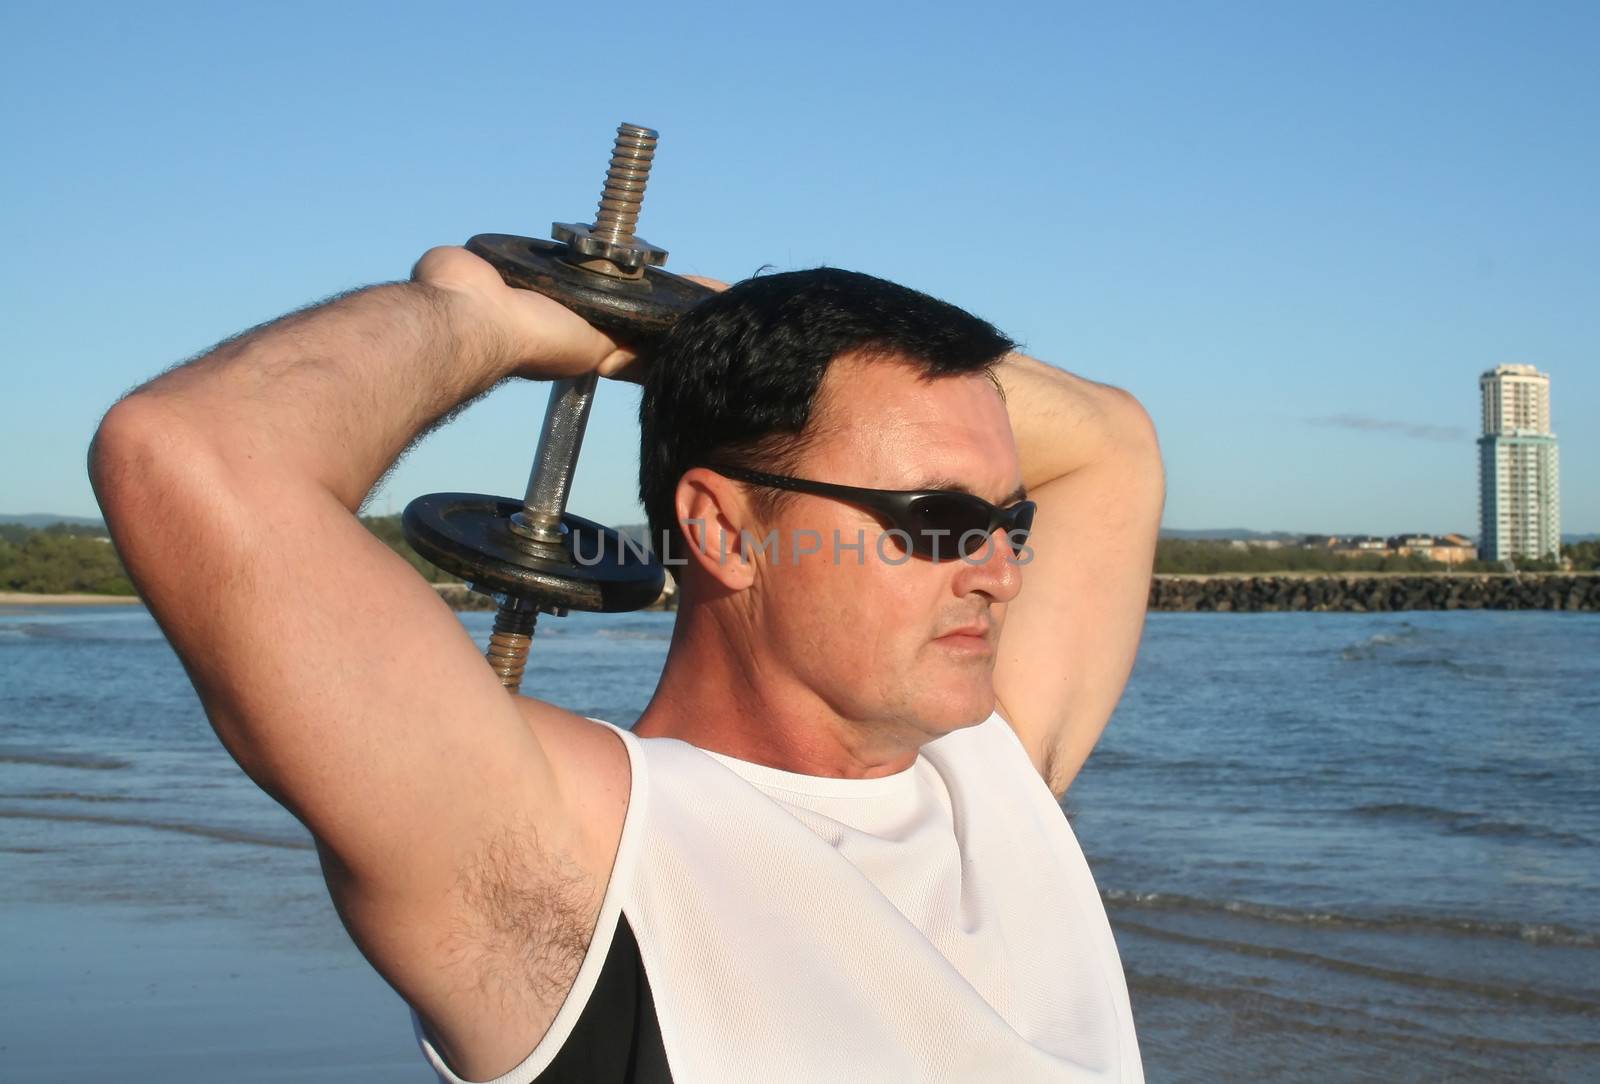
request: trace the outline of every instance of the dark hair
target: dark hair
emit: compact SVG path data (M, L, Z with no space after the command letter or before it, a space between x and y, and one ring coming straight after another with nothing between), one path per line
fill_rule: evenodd
M688 469L715 461L778 473L790 473L805 445L816 397L830 363L847 353L894 359L910 365L925 379L987 371L1015 345L990 324L954 306L905 287L861 273L821 268L750 278L699 304L676 323L651 360L641 396L640 494L654 543L682 545L674 507L676 484ZM784 497L776 491L758 490L754 496L768 508Z

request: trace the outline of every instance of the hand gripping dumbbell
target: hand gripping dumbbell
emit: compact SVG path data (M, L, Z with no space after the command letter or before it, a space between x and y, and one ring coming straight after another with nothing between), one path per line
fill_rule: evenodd
M510 692L519 689L538 613L564 616L569 610L619 612L641 609L660 597L666 575L658 561L619 532L565 511L570 488L598 378L592 374L554 381L524 499L469 493L435 493L416 498L401 517L405 537L420 555L499 603L486 658ZM622 123L619 128L594 224L553 223L551 241L496 233L473 236L465 247L494 265L508 285L550 296L617 340L646 352L679 317L713 292L709 288L661 270L668 253L633 235L658 136L652 129Z

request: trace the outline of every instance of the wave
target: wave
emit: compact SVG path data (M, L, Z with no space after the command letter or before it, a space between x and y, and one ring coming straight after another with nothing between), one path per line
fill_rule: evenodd
M1395 658L1390 665L1406 668L1438 668L1460 673L1475 674L1484 673L1482 667L1476 665L1468 666L1448 657L1416 657L1412 658Z
M1414 803L1399 802L1367 804L1353 808L1351 812L1359 816L1386 819L1420 821L1441 826L1454 834L1545 840L1569 845L1584 846L1593 842L1583 835L1535 825L1491 819L1483 815Z
M32 792L0 793L0 800L25 801L68 801L90 803L150 803L159 801L158 797L109 793L105 794L94 794L72 791L37 791Z
M1433 641L1434 637L1425 630L1409 624L1404 624L1396 630L1377 633L1341 649L1338 657L1347 662L1377 661L1388 665L1410 669L1440 669L1470 677L1502 677L1506 671L1502 665L1478 659L1464 661L1452 652L1441 653L1436 642L1429 647L1421 644L1423 640Z
M1350 658L1354 652L1357 657L1371 657L1378 649L1415 641L1421 637L1422 630L1408 622L1402 622L1394 630L1375 633L1343 649L1343 657Z
M1417 656L1381 657L1374 651L1346 647L1341 653L1341 660L1348 662L1379 662L1383 665L1410 670L1442 670L1468 679L1485 680L1504 677L1506 673L1505 667L1479 662L1464 663L1453 658L1442 656Z
M6 763L73 768L88 770L117 770L132 767L132 762L121 758L85 753L10 747L0 747L0 763Z
M671 629L651 628L636 628L621 627L619 628L604 628L596 630L593 634L598 638L612 640L652 641L663 642L670 641L672 634Z
M16 634L26 638L59 641L69 641L75 644L132 644L165 642L165 637L154 624L114 622L78 622L67 623L41 622L11 626Z
M83 823L119 827L128 827L178 833L226 842L293 850L313 850L313 845L308 837L295 838L269 835L239 829L185 822L160 821L142 818L67 812L41 812L0 808L0 819L32 820L63 823Z
M1600 947L1600 931L1584 930L1553 923L1523 923L1397 912L1368 916L1302 910L1246 901L1209 900L1173 893L1105 889L1100 893L1109 910L1143 910L1225 915L1283 924L1400 932L1420 932L1514 940L1532 944L1595 949Z
M1129 988L1139 994L1173 997L1210 1004L1222 1004L1274 1022L1279 1029L1296 1033L1314 1032L1357 1041L1363 1047L1371 1047L1374 1041L1397 1043L1407 1048L1428 1047L1442 1055L1496 1051L1549 1053L1560 1052L1588 1053L1600 1050L1600 1043L1590 1041L1524 1040L1487 1036L1480 1033L1442 1032L1358 1009L1272 993L1253 988L1213 983L1202 984L1170 975L1145 973L1129 967L1126 972ZM1483 1065L1461 1065L1470 1079L1484 1078ZM1441 1073L1437 1079L1456 1077Z
M1406 656L1383 655L1376 647L1364 645L1353 645L1340 651L1340 659L1349 662L1381 660L1389 665L1409 669L1422 669L1435 668L1471 676L1493 677L1504 673L1502 669L1480 663L1465 664L1448 656L1432 656L1428 655Z
M1285 947L1194 935L1131 922L1119 922L1118 928L1167 941L1223 950L1238 954L1297 962L1367 978L1420 988L1461 993L1522 1004L1536 1004L1548 1009L1585 1014L1600 1014L1600 1002L1523 986L1457 978L1380 966Z
M1512 767L1500 761L1489 763L1461 764L1446 766L1445 771L1451 775L1489 776L1498 779L1512 779L1525 782L1538 783L1548 782L1560 778L1560 772L1546 768L1522 768Z

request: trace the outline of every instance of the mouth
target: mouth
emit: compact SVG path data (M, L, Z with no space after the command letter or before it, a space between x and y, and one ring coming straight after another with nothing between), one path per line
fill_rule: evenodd
M988 653L991 649L991 641L992 626L986 622L958 627L935 638L935 643L947 648L966 653Z

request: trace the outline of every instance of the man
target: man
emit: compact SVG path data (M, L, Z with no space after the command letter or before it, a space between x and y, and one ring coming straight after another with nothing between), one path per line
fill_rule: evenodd
M1119 961L1091 879L1056 801L1088 755L1127 680L1140 631L1163 484L1149 419L1130 397L1014 354L994 329L955 308L870 277L828 270L757 278L729 289L687 316L648 365L552 301L505 287L491 268L461 249L433 249L406 283L372 287L251 331L142 387L107 413L90 452L91 477L122 557L192 678L219 737L248 774L311 829L337 910L364 954L413 1007L426 1052L445 1080L1137 1080L1142 1076ZM506 377L639 376L643 366L641 491L655 532L679 532L681 607L659 689L631 734L529 697L508 697L438 596L354 518L366 494L417 436Z

